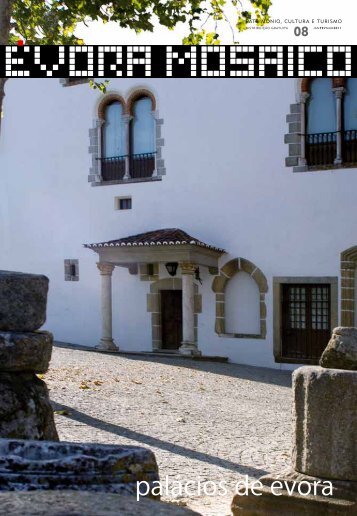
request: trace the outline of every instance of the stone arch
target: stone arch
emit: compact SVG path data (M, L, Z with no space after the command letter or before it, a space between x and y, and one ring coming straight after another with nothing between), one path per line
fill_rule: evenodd
M341 326L355 326L355 273L357 265L357 246L352 246L341 253L341 306Z
M104 97L100 102L97 109L98 113L98 117L100 120L104 120L106 107L111 103L115 101L117 101L121 103L123 107L123 110L125 113L126 109L126 104L124 98L120 95L116 93L110 93Z
M303 78L301 81L300 88L302 93L310 93L311 82L317 77L315 77L311 78L311 77L307 78ZM346 83L346 79L343 77L335 77L331 78L332 82L331 83L333 88L344 87L345 87Z
M132 115L132 112L133 106L136 100L143 97L147 97L151 99L152 105L152 111L156 111L156 101L155 97L152 92L146 89L142 88L143 89L134 90L136 91L132 92L127 100L126 105L126 114Z
M267 280L264 274L255 264L244 258L236 258L226 263L220 270L219 275L214 278L212 285L212 289L216 295L216 315L215 330L218 335L223 336L227 336L237 338L258 338L265 339L266 335L266 312L265 295L268 290L268 285ZM238 334L226 333L225 328L225 291L228 281L235 275L242 271L248 273L254 280L259 288L260 296L260 334L256 335L248 334Z
M175 278L164 278L153 282L150 286L150 292L147 296L147 311L151 313L152 335L152 345L153 351L162 349L162 338L161 315L161 299L160 290L182 290L182 279L174 277ZM198 285L194 283L194 319L195 341L197 342L198 315L202 310L202 297L199 293Z

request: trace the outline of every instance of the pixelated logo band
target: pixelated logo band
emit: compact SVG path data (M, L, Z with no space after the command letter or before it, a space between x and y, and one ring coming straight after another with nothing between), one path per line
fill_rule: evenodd
M34 77L38 78L55 77L67 77L71 78L86 77L154 77L161 78L234 77L303 77L350 76L357 77L357 46L274 46L270 45L240 46L163 46L159 45L151 46L34 46L0 46L0 77Z

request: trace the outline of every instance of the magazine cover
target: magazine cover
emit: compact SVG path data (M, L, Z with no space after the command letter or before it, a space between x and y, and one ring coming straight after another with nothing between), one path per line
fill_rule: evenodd
M0 0L0 515L93 516L274 516L357 515L357 202L357 36L353 1L213 0Z

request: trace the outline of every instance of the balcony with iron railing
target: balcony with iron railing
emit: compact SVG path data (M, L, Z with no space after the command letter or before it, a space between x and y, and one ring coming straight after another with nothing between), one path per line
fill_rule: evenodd
M120 181L143 180L152 178L155 168L155 152L150 153L144 153L138 154L117 156L113 157L97 158L101 163L101 172L102 182L115 182Z
M329 168L336 165L335 161L337 156L337 132L329 132L325 133L310 134L306 135L306 156L308 167L325 167ZM342 132L342 164L339 166L357 166L357 130L348 130Z

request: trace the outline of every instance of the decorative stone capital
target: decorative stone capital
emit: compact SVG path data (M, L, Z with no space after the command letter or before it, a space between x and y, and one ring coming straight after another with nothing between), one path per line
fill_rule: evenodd
M301 92L300 97L300 101L305 104L310 96L310 93L308 92Z
M129 114L123 114L122 117L122 119L125 124L129 124L130 122L133 118L133 116Z
M336 97L336 98L340 99L344 97L343 96L345 92L346 91L344 87L335 87L337 88L333 88L333 91Z
M99 118L94 121L94 127L99 128L101 128L105 122L105 120L100 118Z
M184 263L180 263L181 272L184 276L184 274L190 275L194 275L197 268L197 265L193 264L194 263L182 262Z
M98 262L97 265L101 275L106 275L111 276L113 271L115 267L115 265L110 263Z

